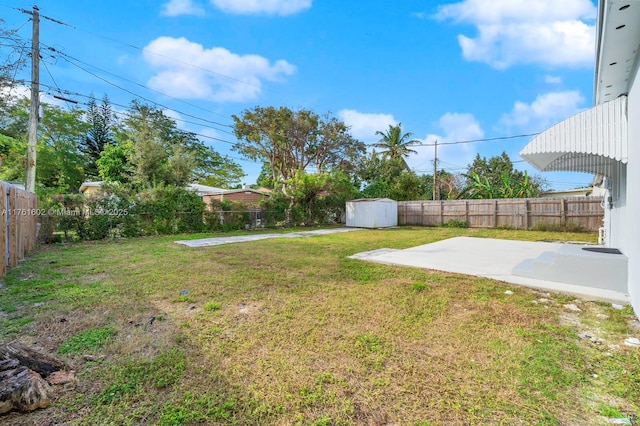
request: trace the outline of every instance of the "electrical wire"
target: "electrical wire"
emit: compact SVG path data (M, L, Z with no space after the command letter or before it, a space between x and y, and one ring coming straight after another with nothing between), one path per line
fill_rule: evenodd
M206 112L215 114L215 113L205 108L183 100L154 89L148 87L141 83L132 80L83 61L65 53L55 48L42 44L49 50L61 55L68 59L85 65L102 72L135 85L142 88L156 93L187 105ZM220 126L229 127L233 127L230 125L209 120L201 119L203 120ZM155 103L155 102L140 97L143 99ZM228 117L220 114L217 114L226 118Z

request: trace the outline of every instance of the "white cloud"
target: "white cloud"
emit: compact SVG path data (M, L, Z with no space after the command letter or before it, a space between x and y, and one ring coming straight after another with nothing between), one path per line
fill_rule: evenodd
M515 129L526 132L536 132L541 131L548 127L577 113L583 109L581 106L585 101L584 97L577 91L566 91L562 92L554 92L540 95L530 104L520 101L516 101L511 112L502 116L499 122L499 124L507 129Z
M472 114L464 113L445 113L438 121L439 126L444 132L447 141L461 141L481 138L485 135L479 123Z
M163 16L174 17L184 15L204 16L205 12L204 8L199 5L195 4L192 0L169 0L168 2L163 4L160 14Z
M561 84L562 82L562 78L558 76L546 75L545 75L544 79L545 83L550 84Z
M455 172L461 170L452 170L457 167L464 168L473 161L476 152L474 144L445 144L447 143L473 140L483 138L484 132L476 118L472 114L464 113L453 113L449 112L441 116L435 125L443 132L439 134L428 134L422 141L427 147L417 147L418 154L414 154L407 160L410 166L418 171L431 173L432 164L435 152L433 144L438 141L438 151L439 169L449 169Z
M560 8L557 0L464 0L460 2L440 6L434 17L441 20L451 20L457 23L474 25L478 33L476 37L458 35L458 40L462 49L463 57L469 61L485 62L498 69L503 69L518 64L540 64L546 66L566 66L579 67L591 65L594 57L596 8L591 0L563 0Z
M148 82L149 87L174 97L185 99L204 99L217 102L244 101L254 99L261 93L263 81L280 81L283 76L292 75L297 68L282 59L272 63L267 59L258 55L239 55L221 47L206 48L185 38L160 37L145 46L143 56L147 63L157 72Z
M356 110L348 109L343 109L337 113L341 120L350 127L350 133L357 139L367 142L373 142L378 140L380 136L376 136L376 131L385 131L389 125L394 125L398 124L391 114L373 113L363 113Z
M211 3L216 7L225 12L235 14L256 14L279 15L283 16L297 13L309 8L312 6L312 0L211 0Z

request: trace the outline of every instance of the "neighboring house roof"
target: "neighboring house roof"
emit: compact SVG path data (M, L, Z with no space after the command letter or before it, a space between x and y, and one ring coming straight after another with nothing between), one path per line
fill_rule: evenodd
M640 7L639 1L599 0L596 62L594 88L594 107L567 119L539 134L520 152L520 156L533 166L542 171L573 171L584 172L612 177L617 162L626 163L628 142L627 129L627 95L633 80L631 73L635 71L640 53L637 47L640 40Z
M234 189L222 190L222 191L215 194L204 194L207 195L216 195L221 194L225 195L239 193L255 193L260 195L269 196L270 196L270 193L268 192L256 189L248 188L242 188L240 189Z
M602 187L586 187L588 188L583 188L564 190L542 192L541 197L546 198L569 197L581 196L602 197L605 195L606 189Z
M356 199L348 201L350 203L367 203L371 202L376 203L396 203L396 201L388 198L359 198L361 199Z
M197 184L188 184L186 189L196 192L199 196L227 194L250 192L256 193L261 195L270 196L269 192L249 188L237 189L227 189ZM84 193L90 188L99 188L103 185L104 181L95 181L93 182L83 182L80 188L80 192Z
M86 192L89 188L100 188L104 182L105 181L88 181L82 183L79 189L82 193Z
M219 194L225 192L226 190L222 188L215 187L198 184L188 184L186 189L196 192L201 196L206 195L210 195Z

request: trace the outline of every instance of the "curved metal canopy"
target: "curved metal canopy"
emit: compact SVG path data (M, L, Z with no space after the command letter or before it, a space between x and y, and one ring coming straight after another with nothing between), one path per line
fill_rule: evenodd
M573 116L551 127L534 138L520 151L520 156L540 171L570 171L590 173L613 177L617 162L627 163L627 96L621 96L615 100L601 104Z

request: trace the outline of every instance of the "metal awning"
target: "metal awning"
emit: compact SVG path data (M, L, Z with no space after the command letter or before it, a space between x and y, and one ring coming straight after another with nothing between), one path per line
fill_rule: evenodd
M520 152L520 156L530 164L541 171L568 171L583 172L613 177L614 170L617 162L627 163L627 96L621 96L617 99L596 106L571 117L551 127L537 136Z

